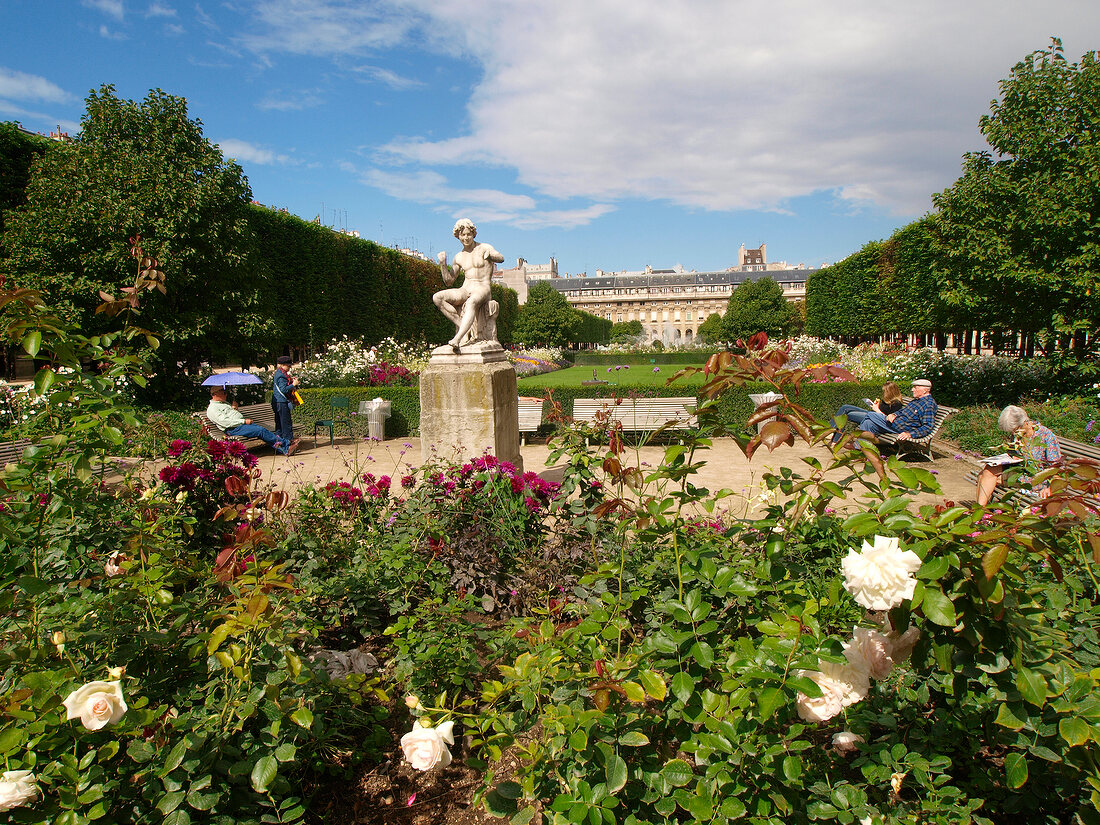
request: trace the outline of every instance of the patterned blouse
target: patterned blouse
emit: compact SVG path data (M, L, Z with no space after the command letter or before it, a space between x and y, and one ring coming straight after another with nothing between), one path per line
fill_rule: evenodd
M1014 449L1025 459L1025 465L1031 473L1036 473L1061 461L1062 456L1056 436L1047 428L1034 421L1035 435L1027 442L1019 442ZM1021 477L1020 481L1025 484L1031 484L1031 475Z

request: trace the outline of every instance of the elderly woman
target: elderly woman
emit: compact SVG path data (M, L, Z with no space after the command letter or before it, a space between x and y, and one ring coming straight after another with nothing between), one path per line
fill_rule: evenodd
M1010 405L1001 412L998 421L999 429L1013 435L1017 451L1028 466L1044 469L1060 462L1062 457L1056 436L1047 428L1031 420L1021 407ZM977 485L977 503L982 506L988 504L996 487L1001 483L1001 477L1006 465L985 466L979 475ZM1045 483L1037 491L1040 498L1046 498L1051 492ZM1028 485L1031 481L1031 476L1023 476L1020 481Z

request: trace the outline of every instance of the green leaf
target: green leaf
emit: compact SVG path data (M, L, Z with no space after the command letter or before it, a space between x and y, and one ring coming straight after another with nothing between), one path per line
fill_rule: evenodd
M703 641L698 641L690 648L690 654L701 667L708 670L712 665L714 661L714 655L712 647L707 643Z
M644 703L646 698L646 692L642 685L632 681L623 681L619 686L624 692L627 699L632 702L637 703Z
M782 766L783 775L787 780L792 782L798 779L802 772L802 760L797 755L791 755L783 759Z
M582 753L587 750L588 742L588 735L586 730L582 728L578 728L569 736L569 745L572 750Z
M938 588L926 586L921 609L925 617L936 624L946 627L954 627L956 623L956 615L954 606L948 597Z
M264 793L277 774L278 768L278 764L274 757L270 756L264 756L257 761L252 770L250 778L253 789L259 793Z
M694 775L691 766L685 761L681 759L672 759L662 767L660 773L661 777L671 785L676 787L680 787L689 783L692 779Z
M274 756L280 763L294 760L296 753L296 746L290 743L282 743L274 750Z
M31 357L36 357L40 349L42 336L40 330L34 330L26 335L21 342L22 347Z
M179 742L171 751L168 756L164 765L158 773L161 776L165 776L179 766L182 762L187 752L188 747L186 738Z
M1022 787L1027 782L1028 776L1028 767L1026 759L1022 754L1014 752L1007 755L1004 761L1006 777L1009 787L1014 789Z
M34 383L35 392L39 395L45 395L56 380L56 375L52 369L46 367L38 371L35 376Z
M636 731L628 731L620 736L618 739L619 744L628 747L639 747L648 744L650 741L649 737L643 733Z
M995 723L1011 730L1018 731L1024 728L1026 723L1015 714L1008 703L1002 703L999 708Z
M658 701L663 701L667 694L667 687L662 677L657 673L651 670L644 670L639 674L639 678L647 694L652 698Z
M523 794L522 788L517 782L511 781L506 781L499 784L495 789L498 794L506 799L517 800L521 798Z
M691 676L684 672L679 672L672 678L671 687L672 692L681 702L686 704L693 692L695 683Z
M191 819L190 815L184 808L178 808L164 818L162 825L190 825Z
M1045 681L1039 673L1022 667L1017 670L1016 679L1016 686L1024 700L1037 707L1042 708L1045 704L1047 693Z
M926 580L937 580L947 573L950 568L950 562L948 558L944 556L928 557L917 573L917 577Z
M780 706L784 703L785 699L784 693L782 689L773 687L768 687L759 691L756 696L760 717L762 721L770 718Z
M177 809L184 799L186 795L181 791L164 794L155 806L161 811L161 813L166 815Z
M313 721L313 713L307 708L297 708L290 716L291 720L300 726L306 729L310 729Z
M1076 746L1084 744L1089 738L1090 728L1087 722L1079 717L1070 717L1059 720L1059 734L1069 745Z
M607 760L605 767L605 778L608 793L612 795L616 793L624 787L628 778L628 770L626 762L616 754L612 754Z

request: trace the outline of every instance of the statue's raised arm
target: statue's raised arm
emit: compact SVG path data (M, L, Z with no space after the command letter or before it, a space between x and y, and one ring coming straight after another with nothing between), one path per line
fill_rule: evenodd
M438 256L441 274L443 281L448 286L452 284L457 276L457 263L453 269L447 263L447 255L445 251L441 251Z

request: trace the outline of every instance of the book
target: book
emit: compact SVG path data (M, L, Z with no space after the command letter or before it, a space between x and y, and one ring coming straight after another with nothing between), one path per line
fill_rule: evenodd
M1002 453L994 456L982 458L981 463L987 466L998 466L1016 464L1024 462L1022 458L1005 453Z

